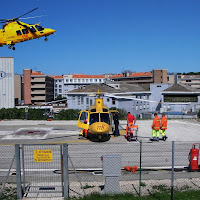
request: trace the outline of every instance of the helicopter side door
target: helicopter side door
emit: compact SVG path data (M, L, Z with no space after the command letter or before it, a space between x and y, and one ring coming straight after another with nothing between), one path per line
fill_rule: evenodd
M78 120L78 125L77 126L83 129L84 129L88 130L89 128L89 112L84 110L80 112Z

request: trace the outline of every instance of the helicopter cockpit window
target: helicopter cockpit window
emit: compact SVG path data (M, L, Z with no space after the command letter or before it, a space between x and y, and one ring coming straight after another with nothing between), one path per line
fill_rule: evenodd
M29 27L31 32L33 33L37 31L36 30L33 26L31 26Z
M104 108L103 107L103 112L108 112L108 109Z
M104 122L110 125L110 117L108 113L100 113L100 116L101 122Z
M43 31L45 29L42 27L37 25L35 26L38 31Z
M29 34L28 29L22 29L22 33L24 34L28 34L28 32Z
M96 122L99 122L99 113L92 113L94 114L90 114L90 125Z
M16 34L19 36L22 35L21 31L19 30L17 32L16 30Z
M83 123L87 124L88 118L88 113L86 112L82 112L81 114L80 121Z
M96 109L91 109L91 112L96 112Z

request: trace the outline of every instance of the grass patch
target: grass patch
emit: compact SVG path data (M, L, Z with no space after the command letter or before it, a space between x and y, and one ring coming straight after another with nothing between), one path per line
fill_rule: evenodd
M92 186L87 184L87 182L85 186L82 187L85 189L93 188L96 187L92 185Z
M146 183L145 182L142 182L141 181L140 186L145 187L146 185Z
M0 196L0 200L16 200L17 198L17 188L10 186L9 186L5 188L1 197ZM2 186L3 185L0 185L0 190Z
M153 193L152 195L137 197L139 196L135 196L132 194L126 194L112 195L108 195L92 194L92 195L81 198L69 198L68 200L105 200L167 200L171 199L171 194L169 193L163 193L159 192L161 193ZM192 191L178 192L174 192L174 199L179 200L199 200L200 192L200 191L190 190Z
M166 185L161 185L163 184L159 185L154 185L152 188L152 189L157 191L160 192L170 192L171 189L169 189L171 188Z

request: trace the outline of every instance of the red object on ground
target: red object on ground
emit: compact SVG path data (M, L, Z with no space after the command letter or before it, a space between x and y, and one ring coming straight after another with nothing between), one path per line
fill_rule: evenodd
M199 151L200 145L199 143L195 143L192 145L192 149L190 149L189 158L190 163L189 164L189 170L191 171L195 171L199 170L199 166L198 162L199 158ZM197 144L199 148L197 150L196 146Z
M47 119L47 121L52 121L52 119Z

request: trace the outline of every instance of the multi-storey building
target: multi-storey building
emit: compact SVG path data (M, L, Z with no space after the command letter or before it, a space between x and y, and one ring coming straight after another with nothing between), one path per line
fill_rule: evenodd
M40 104L46 102L52 101L54 97L54 80L52 77L42 74L44 73L33 71L30 69L24 69L24 104L28 105L33 104Z
M78 88L83 87L90 84L104 83L106 78L105 79L105 75L93 75L75 74L67 74L69 75L55 76L50 76L54 78L54 99L58 96L67 97L67 94L68 92Z

